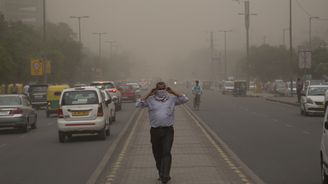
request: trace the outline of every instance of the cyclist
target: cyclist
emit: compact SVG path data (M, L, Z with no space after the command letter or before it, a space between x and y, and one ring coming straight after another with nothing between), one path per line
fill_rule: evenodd
M192 88L192 94L194 94L195 95L193 105L194 109L199 110L200 102L200 97L203 91L202 87L199 85L199 81L197 80L196 79L195 84Z

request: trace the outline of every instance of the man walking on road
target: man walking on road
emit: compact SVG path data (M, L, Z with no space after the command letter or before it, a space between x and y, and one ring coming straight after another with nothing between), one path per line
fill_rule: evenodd
M200 97L203 91L202 87L199 85L199 81L197 80L196 79L195 84L192 88L192 94L196 95L194 96L194 100L193 105L194 109L199 110L200 102Z
M149 111L150 126L151 126L150 132L151 138L152 150L156 163L156 167L158 171L159 175L159 180L164 184L165 184L171 179L170 174L171 165L172 159L171 150L173 142L174 136L174 112L175 106L186 103L188 99L185 95L181 95L175 92L163 82L159 82L156 84L156 88L152 89L148 95L140 101L136 103L136 106L143 108L147 107Z
M303 81L299 78L297 78L296 87L297 95L298 103L300 103L302 90L303 90Z

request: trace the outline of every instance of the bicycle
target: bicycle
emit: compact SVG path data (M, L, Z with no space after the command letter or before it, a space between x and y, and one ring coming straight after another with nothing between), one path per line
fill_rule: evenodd
M199 110L200 104L200 94L195 94L194 101L193 102L193 106L195 110Z

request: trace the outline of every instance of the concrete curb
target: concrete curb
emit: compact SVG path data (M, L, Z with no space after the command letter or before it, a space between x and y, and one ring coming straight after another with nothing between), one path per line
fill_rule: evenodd
M94 171L90 176L86 184L96 184L100 176L106 167L107 164L117 147L119 142L123 139L125 134L127 133L127 129L131 126L134 121L142 111L140 109L136 109L133 113L128 122L123 128L120 134L119 134L117 138L108 149L105 154L101 161L100 161L98 165Z
M299 107L298 106L300 105L298 103L290 102L288 102L280 100L270 98L265 98L265 100L269 101L274 102L290 105Z
M232 151L229 147L213 130L196 114L186 105L182 106L184 107L185 111L189 112L200 124L205 130L222 148L231 159L234 162L238 165L242 172L256 184L265 184L265 182L258 177L239 157ZM245 182L248 183L250 182Z

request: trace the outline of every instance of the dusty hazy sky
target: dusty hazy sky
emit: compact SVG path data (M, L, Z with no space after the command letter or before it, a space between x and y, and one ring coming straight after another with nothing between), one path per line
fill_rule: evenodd
M71 15L89 15L91 18L82 20L82 37L84 45L97 52L98 44L97 36L92 35L92 32L108 32L103 40L116 40L122 48L136 53L143 56L149 60L157 60L168 59L179 56L183 57L191 51L198 48L208 47L209 43L209 32L224 29L232 29L233 33L229 34L229 48L238 49L244 49L245 39L244 18L237 13L244 11L243 3L238 3L232 0L47 0L48 19L53 22L67 22L77 33L77 21L68 17ZM257 16L252 16L251 23L251 44L261 44L266 36L266 42L274 45L278 45L282 43L283 28L288 27L289 20L288 15L289 0L251 0L251 11L257 13ZM308 17L294 0L294 33L295 45L308 38ZM328 18L328 0L298 0L311 15ZM325 36L324 40L328 40L328 21L313 21L313 35ZM217 32L215 36L215 44L218 49L223 49L223 34ZM109 51L109 44L104 43L103 52Z

